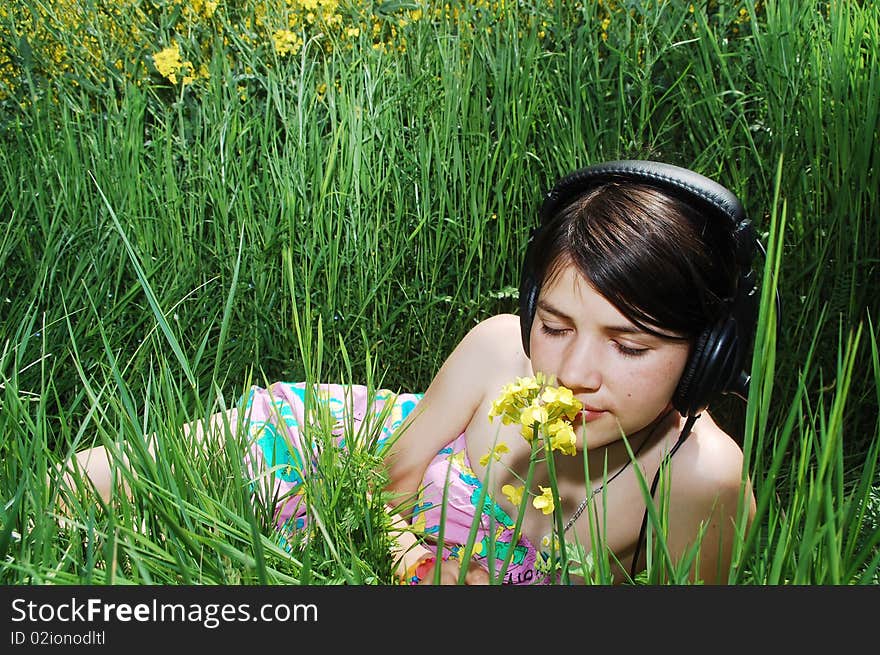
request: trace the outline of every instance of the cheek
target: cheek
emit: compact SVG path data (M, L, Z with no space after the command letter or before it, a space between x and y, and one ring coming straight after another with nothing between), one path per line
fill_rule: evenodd
M529 358L531 362L533 370L537 371L542 364L546 359L545 344L534 322L530 333L529 352Z
M530 360L533 373L542 372L549 373L548 368L550 365L550 357L546 349L543 344L538 344L534 339L530 345Z
M547 374L556 374L563 356L562 349L561 340L555 341L538 332L538 329L533 329L530 341L530 360L533 373L541 372Z
M628 389L625 395L629 398L654 399L658 402L669 402L679 382L687 361L687 351L674 351L669 354L631 368L627 372L624 383Z

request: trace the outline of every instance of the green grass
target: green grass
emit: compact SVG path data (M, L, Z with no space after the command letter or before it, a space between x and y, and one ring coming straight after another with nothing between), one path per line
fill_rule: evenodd
M5 583L383 583L392 579L381 506L365 499L382 481L364 474L376 461L368 446L350 458L329 455L318 507L324 529L288 552L272 533L271 509L254 502L241 472L242 435L230 433L224 448L201 453L177 427L234 404L248 386L280 379L338 381L421 392L460 337L482 317L515 309L521 253L543 192L560 174L595 161L620 157L654 157L685 165L718 179L739 194L770 251L759 263L765 284L749 405L720 402L717 416L741 437L759 502L756 525L740 545L729 579L736 584L876 584L880 578L880 521L878 332L880 13L875 2L822 4L766 2L732 33L733 9L687 11L688 2L643 3L634 14L613 13L603 40L600 8L519 4L501 17L466 9L458 20L412 21L404 53L375 50L364 33L355 48L329 51L312 40L292 59L236 45L239 61L210 57L210 78L188 88L170 86L156 74L138 86L117 72L99 86L43 77L36 65L21 74L20 101L0 103L0 578ZM68 493L44 481L55 463L94 443L104 443L131 462L118 470L136 492L104 508L81 489ZM682 581L683 567L665 561L659 539L644 583ZM54 508L62 492L73 508L71 521L59 525ZM21 53L21 43L1 20L4 52ZM609 569L600 561L590 582L607 583ZM148 457L144 439L152 434L161 457ZM783 306L777 317L771 289L777 286ZM664 520L659 506L651 527Z

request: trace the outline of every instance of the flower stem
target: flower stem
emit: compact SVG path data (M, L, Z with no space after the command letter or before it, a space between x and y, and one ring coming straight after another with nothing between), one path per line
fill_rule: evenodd
M505 557L499 576L502 584L505 578L506 573L514 555L515 548L519 541L521 530L526 508L529 498L528 488L530 489L533 478L538 448L537 429L538 430L537 424L534 425L535 437L531 443L531 451L529 459L529 465L524 486L525 490L520 501L517 513L516 520L510 542L510 546Z
M549 480L554 506L553 514L555 526L552 532L551 541L551 572L555 567L555 562L558 540L563 584L569 584L569 577L567 557L567 550L565 546L563 521L555 467L555 461L552 453L549 435L543 434L543 443L547 464Z

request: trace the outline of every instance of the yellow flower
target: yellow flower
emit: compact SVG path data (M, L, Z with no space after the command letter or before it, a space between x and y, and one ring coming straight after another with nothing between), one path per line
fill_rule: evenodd
M480 458L480 463L483 467L487 466L489 460L493 458L499 462L503 453L509 452L509 447L503 442L499 442L494 448Z
M570 455L575 455L575 435L570 423L577 415L583 406L570 389L563 386L555 386L555 378L539 372L533 377L518 377L514 382L504 386L500 394L493 402L489 414L490 420L500 416L504 425L518 423L521 427L521 434L530 444L533 440L537 429L544 429L551 438L551 449ZM482 458L488 463L489 454Z
M503 391L501 395L493 401L489 414L490 421L499 416L501 417L502 423L506 425L512 423L517 410L514 398L509 394Z
M153 55L154 64L159 73L174 84L177 82L177 74L181 69L183 65L181 61L178 46L175 44L164 49Z
M519 411L533 402L544 383L544 377L540 374L535 377L518 378L512 383L505 385L498 397L494 400L489 413L490 420L500 416L503 424L507 425L519 422L520 418Z
M215 0L193 0L192 7L196 14L201 14L206 18L211 18L215 12L218 6L218 2Z
M527 441L531 441L534 435L534 427L536 423L539 428L547 422L549 417L546 407L538 404L533 404L524 408L520 414L521 434Z
M501 491L515 507L519 507L524 491L524 486L514 487L510 484L502 485Z
M539 488L543 494L533 499L532 503L535 508L541 510L543 514L548 515L554 511L554 505L551 488L540 486Z
M557 450L561 453L574 456L576 453L576 439L574 431L570 423L561 419L559 419L548 425L546 429L550 439L551 450Z
M294 55L298 53L302 45L302 40L294 33L289 30L276 30L272 36L274 48L280 57L289 54Z
M549 412L554 415L565 415L569 420L573 420L577 414L583 407L582 403L575 398L571 390L563 386L557 387L547 387L541 395L541 399L547 407Z

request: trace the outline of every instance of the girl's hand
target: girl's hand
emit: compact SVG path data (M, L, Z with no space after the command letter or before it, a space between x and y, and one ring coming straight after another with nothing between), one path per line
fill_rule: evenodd
M440 566L439 585L459 585L460 562L454 559L446 560L438 563L435 558L431 557L423 560L419 569L419 585L434 585L435 567ZM489 585L489 573L475 561L470 561L464 580L464 585Z

